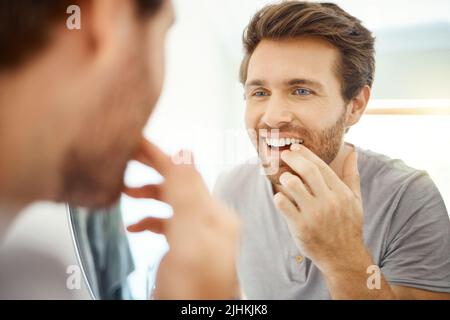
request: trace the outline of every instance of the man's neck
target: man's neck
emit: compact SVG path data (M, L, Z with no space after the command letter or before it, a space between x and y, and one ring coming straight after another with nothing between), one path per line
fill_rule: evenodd
M11 71L1 71L0 77L0 203L3 199L9 202L29 203L38 199L50 199L57 189L59 181L57 174L59 162L64 151L62 147L68 139L67 134L50 137L50 131L58 122L48 120L48 114L56 114L61 100L55 93L59 90L50 90L47 84L60 85L64 81L58 81L55 75L61 73L62 68L57 68L48 61L54 56L40 56ZM60 70L57 73L48 70Z
M354 145L347 143L343 143L336 157L335 158L329 165L334 172L336 173L338 177L342 179L343 167L346 159L349 155L354 149Z

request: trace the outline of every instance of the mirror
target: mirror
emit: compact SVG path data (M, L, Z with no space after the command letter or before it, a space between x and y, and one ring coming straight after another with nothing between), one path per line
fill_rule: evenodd
M168 248L163 237L150 233L136 234L130 234L125 230L126 222L132 218L122 214L121 200L115 205L109 209L91 210L84 208L69 206L70 218L77 253L92 296L96 299L114 300L125 299L151 299L155 283L155 277L158 263Z
M147 216L170 217L172 208L160 202L148 199L138 200L123 195L112 207L104 209L88 209L69 205L69 218L73 233L74 241L81 265L92 295L96 299L114 300L119 299L151 299L155 284L155 276L159 262L169 248L163 236L149 232L137 233L130 233L126 231L127 226ZM126 172L125 179L128 185L138 185L158 181L159 177L156 172L135 162L130 162Z
M160 260L168 250L168 246L164 236L149 232L131 233L126 230L127 226L149 216L168 218L172 213L171 207L159 201L148 199L134 199L124 195L111 207L103 209L89 209L68 205L69 211L69 218L73 233L74 242L85 277L94 298L110 300L121 299L137 299L142 300L151 299L155 284L156 273ZM161 176L154 170L131 160L125 172L125 182L129 187L161 182Z
M447 170L449 153L442 149L448 142L449 131L448 118L450 102L448 94L449 47L447 3L434 1L433 6L400 1L393 6L392 1L381 1L373 8L365 1L358 2L336 1L366 23L369 28L374 30L378 40L376 81L369 107L361 122L350 131L345 140L365 148L403 160L413 167L427 170L441 191L447 206L450 202L450 177ZM147 131L154 141L172 153L182 148L193 149L198 168L211 187L223 168L215 163L221 156L234 154L232 167L239 164L244 153L240 147L233 154L226 147L237 146L248 138L240 134L228 144L224 132L242 127L244 103L242 99L242 89L236 81L236 74L239 69L242 51L240 39L244 28L252 14L268 0L242 1L225 2L174 2L179 12L169 47L171 54L167 91L159 107L160 113ZM92 210L70 206L70 217L79 256L94 297L98 299L151 299L155 284L155 276L160 260L168 249L164 237L148 232L132 235L126 231L126 226L148 215L171 216L170 208L152 200L134 200L124 196L110 209ZM297 254L286 229L287 252L293 252L288 267L296 272L298 264L307 261ZM130 184L140 185L159 179L141 170L137 170L131 175ZM308 262L302 273L293 273L293 281L303 282L310 269ZM216 79L224 85L213 85L202 91L197 87L208 79ZM248 283L243 283L243 288L249 298L258 298L259 290L245 290ZM199 43L197 22L208 36ZM409 79L436 79L426 83ZM248 264L249 275L256 264ZM398 15L406 9L408 15ZM140 181L147 176L151 181ZM428 21L428 17L435 17L434 21ZM392 73L393 65L398 72ZM323 284L321 291L326 292Z

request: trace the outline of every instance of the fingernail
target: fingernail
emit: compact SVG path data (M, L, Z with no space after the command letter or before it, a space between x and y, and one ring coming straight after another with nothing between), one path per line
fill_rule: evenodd
M299 151L301 149L301 145L299 144L292 144L290 148L291 151Z
M194 162L193 155L191 151L187 150L181 150L175 154L172 158L173 163L178 164L176 165L185 164L187 165L195 163Z
M288 179L291 174L289 172L285 172L280 176L279 180L281 184L285 184L283 183L287 181L285 180Z
M287 155L287 153L288 155L290 151L289 150L285 150L280 154L282 155L280 155L283 160Z

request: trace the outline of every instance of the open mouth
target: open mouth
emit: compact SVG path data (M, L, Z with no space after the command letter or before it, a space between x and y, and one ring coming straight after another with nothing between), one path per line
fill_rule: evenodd
M294 144L303 144L304 140L303 139L295 138L272 138L266 137L268 138L264 138L264 141L268 148L269 148L274 151L278 151L281 152L285 150L289 150L291 145Z

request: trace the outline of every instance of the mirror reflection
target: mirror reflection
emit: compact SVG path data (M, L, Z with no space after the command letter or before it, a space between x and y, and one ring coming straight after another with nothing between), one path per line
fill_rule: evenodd
M209 190L240 218L242 227L236 264L236 297L255 299L312 299L353 298L350 288L357 280L361 285L353 293L360 297L439 298L450 294L450 231L446 207L450 202L449 152L441 147L448 143L450 104L449 88L450 56L448 3L434 1L432 5L379 1L375 9L368 1L341 1L318 8L313 5L280 4L266 8L267 1L233 1L225 3L200 1L189 3L174 1L178 19L170 36L167 84L157 113L144 132L169 155L181 149L193 150L195 164ZM177 214L168 200L123 195L117 203L106 209L92 209L70 206L70 215L78 252L93 294L98 299L153 299L161 263L173 249L166 237L142 222L149 217L169 219ZM125 184L136 187L163 182L165 174L132 162L126 171ZM309 24L306 17L309 9L327 23ZM204 88L202 83L218 77L221 85ZM348 25L333 24L333 17L346 17ZM260 8L266 14L259 20L250 20ZM194 12L204 12L199 19L191 19ZM187 195L190 185L180 183ZM242 44L241 35L247 25L247 32ZM340 63L338 77L335 69L336 61ZM203 36L200 43L196 37L200 30ZM289 16L298 23L288 24ZM356 279L350 285L344 278ZM190 208L198 199L191 198ZM412 79L434 79L426 82ZM338 39L329 32L339 33Z

